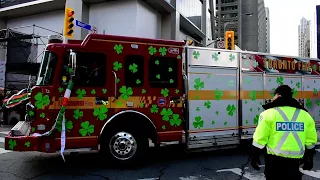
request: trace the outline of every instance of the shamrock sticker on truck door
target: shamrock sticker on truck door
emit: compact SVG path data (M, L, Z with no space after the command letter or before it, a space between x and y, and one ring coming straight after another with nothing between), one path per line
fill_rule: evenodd
M34 97L35 101L36 100L35 105L38 109L42 109L45 105L46 106L50 104L50 99L48 95L47 95L42 96L44 95L40 92L38 92Z
M80 128L79 133L83 136L89 135L89 136L94 133L94 125L92 124L90 125L89 121L84 121L86 122L82 122L81 125L81 130Z

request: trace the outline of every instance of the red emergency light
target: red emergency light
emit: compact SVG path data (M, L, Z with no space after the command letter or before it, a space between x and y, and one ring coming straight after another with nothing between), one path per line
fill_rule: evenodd
M69 17L74 15L74 11L69 11L68 14Z

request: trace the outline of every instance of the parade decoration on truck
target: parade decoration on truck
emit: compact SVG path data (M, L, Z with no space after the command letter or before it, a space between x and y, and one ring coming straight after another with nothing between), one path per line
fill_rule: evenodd
M270 101L273 97L272 90L281 84L287 84L294 89L294 97L304 104L313 116L318 127L319 114L317 109L320 105L317 83L320 79L319 74L319 60L302 59L297 57L288 57L265 54L188 46L184 46L184 42L93 34L89 34L81 44L72 44L52 43L47 46L36 85L32 89L29 101L26 108L28 112L26 120L18 123L6 137L5 149L17 151L36 151L52 153L60 150L62 157L65 149L76 151L80 149L99 150L115 160L122 161L129 161L138 157L148 146L148 138L158 145L167 144L185 144L189 151L209 148L232 147L240 144L240 139L251 139L259 119L259 115L263 110L262 105Z

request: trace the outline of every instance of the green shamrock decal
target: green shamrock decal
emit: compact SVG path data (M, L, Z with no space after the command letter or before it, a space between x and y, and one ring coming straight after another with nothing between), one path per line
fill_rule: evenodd
M35 105L38 109L42 109L45 105L46 106L50 104L50 99L48 95L47 95L42 96L44 95L40 92L38 92L34 97L35 101L36 100Z
M170 66L168 69L168 72L172 72L172 68Z
M253 108L250 108L251 113L253 110Z
M259 119L259 115L256 115L253 120L253 122L256 126L258 123Z
M218 61L218 53L214 52L216 53L212 54L212 59L214 59L214 61Z
M211 107L211 102L210 101L206 101L204 104L204 106L208 109L212 108Z
M225 126L229 125L228 124L225 120L224 125Z
M174 83L174 80L173 79L170 79L169 83L172 83L170 84Z
M300 88L301 86L300 82L297 82L296 85L297 88Z
M208 74L207 77L209 80L212 76L212 74Z
M139 104L140 108L143 108L145 105L146 104L142 102Z
M117 78L116 81L116 83L119 83L120 82L120 78Z
M247 120L246 119L245 124L248 124L250 122Z
M160 113L162 116L162 120L167 121L171 120L170 119L170 116L174 115L173 114L173 110L172 112L171 108L165 109L167 108L163 108L161 112Z
M179 92L178 88L177 90L176 88L175 93L178 94Z
M169 93L169 90L166 88L161 90L161 94L165 97L167 97Z
M91 91L91 95L92 93L93 95L96 94L96 90L94 89L92 89Z
M150 112L153 113L158 113L158 108L156 104L153 104L151 108L150 107Z
M131 65L129 65L129 69L132 73L136 73L138 70L137 71L138 65L134 63Z
M181 56L179 55L178 54L177 59L181 59Z
M78 109L77 109L75 110L74 111L74 116L73 114L74 119L79 119L79 118L83 117L83 111L82 111Z
M320 100L316 100L316 105L319 106L320 106Z
M28 113L30 117L33 117L34 116L34 112L33 111L29 111L29 113Z
M312 106L312 102L310 98L307 98L306 101L306 106L307 108L311 108Z
M133 91L131 87L126 88L128 87L125 86L122 86L119 90L120 93L122 94L119 96L125 100L129 100L128 99L133 93Z
M138 85L142 83L141 82L138 78L136 81L137 86Z
M66 119L65 120L66 124L65 122L65 128L67 131L68 132L73 129L73 125L72 121L70 121ZM60 133L62 130L62 117L59 117L58 121L57 122L56 128Z
M215 125L215 121L213 119L212 121L212 125Z
M312 68L314 71L317 71L317 66L315 65L313 65Z
M217 114L215 115L219 115L219 111L214 112Z
M193 55L195 59L198 59L200 55L199 51L193 51Z
M193 123L194 128L198 128L199 129L203 127L204 121L203 121L201 116L196 116Z
M257 92L254 90L252 91L251 91L249 95L252 101L255 101L257 96Z
M122 63L120 63L117 61L116 60L113 64L113 69L116 71L120 70L122 67Z
M236 110L235 104L234 106L233 104L231 105L229 104L226 109L228 113L229 116L233 116Z
M106 94L107 93L107 89L102 89L103 94Z
M164 124L162 127L163 130L166 130L166 126Z
M42 112L40 115L41 118L45 118L45 113Z
M245 100L244 103L247 104L248 102L249 101Z
M81 99L85 96L86 92L84 89L80 90L82 89L78 89L76 92L78 98Z
M157 74L156 77L158 79L160 79L161 78L160 74Z
M224 94L223 91L216 88L214 91L215 99L219 101L221 98L221 96L222 98Z
M146 93L146 90L144 89L143 88L141 93L144 94Z
M231 62L235 60L235 56L232 54L230 54L229 57L229 61L231 61Z
M30 145L32 144L28 141L29 142L25 142L25 146L28 147L32 146Z
M204 88L204 82L200 80L202 79L198 78L194 80L194 87L196 90L200 90L200 89Z
M179 116L179 114L173 114L172 118L170 120L170 125L173 126L180 126L182 121Z
M297 96L298 92L295 88L292 88L293 93L292 97L295 98Z
M163 56L165 56L167 51L168 50L164 47L161 47L159 50L160 54Z
M156 60L155 63L157 65L159 65L159 60Z
M151 46L147 49L149 50L149 54L152 55L156 54L157 50L155 47Z
M196 111L200 111L200 107L198 107L197 106Z
M234 81L233 80L229 80L228 82L228 86L232 86L231 87L235 85Z
M61 87L58 88L59 93L62 93L64 89Z
M283 80L285 79L281 76L277 77L277 78L276 82L280 85L283 85Z
M32 134L34 131L35 133L35 128L33 126L31 129Z
M199 96L196 96L195 99L198 100L199 100Z
M92 124L90 125L89 121L84 121L86 122L82 122L81 125L81 130L80 128L79 133L83 136L89 135L89 136L94 133L94 125Z
M11 140L8 141L9 147L12 151L16 146L17 145L16 140L9 139Z
M318 89L314 88L313 91L314 94L317 94L318 93Z
M291 79L290 83L293 84L293 81Z
M101 121L105 120L107 117L108 108L107 108L104 106L100 106L100 108L94 108L94 110L93 115L99 119Z
M114 47L114 49L117 54L121 54L123 50L123 46L120 44L118 45L117 43Z
M253 63L253 67L255 68L259 66L259 63L255 60Z
M260 107L258 107L257 110L260 111Z

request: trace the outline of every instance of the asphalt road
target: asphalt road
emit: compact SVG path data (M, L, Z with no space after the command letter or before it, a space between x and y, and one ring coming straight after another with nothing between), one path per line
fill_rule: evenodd
M59 154L48 154L33 152L23 153L7 151L3 151L3 141L1 137L5 137L3 133L9 130L9 128L0 127L0 180L43 180L58 179L62 180L75 179L101 180L99 179L116 180L155 180L159 179L164 180L232 180L236 180L240 178L241 171L241 167L244 167L245 172L243 180L264 180L263 171L263 165L260 171L256 171L247 165L244 165L247 161L247 149L228 150L212 152L195 153L187 154L178 148L163 148L159 151L150 150L148 162L141 166L129 169L123 169L115 167L106 160L102 159L99 153L94 152L90 153L83 153L75 156L66 153L66 164ZM315 179L320 179L320 172L315 172L320 169L320 163L319 159L320 153L318 152L315 158L315 168L304 176L304 180Z

